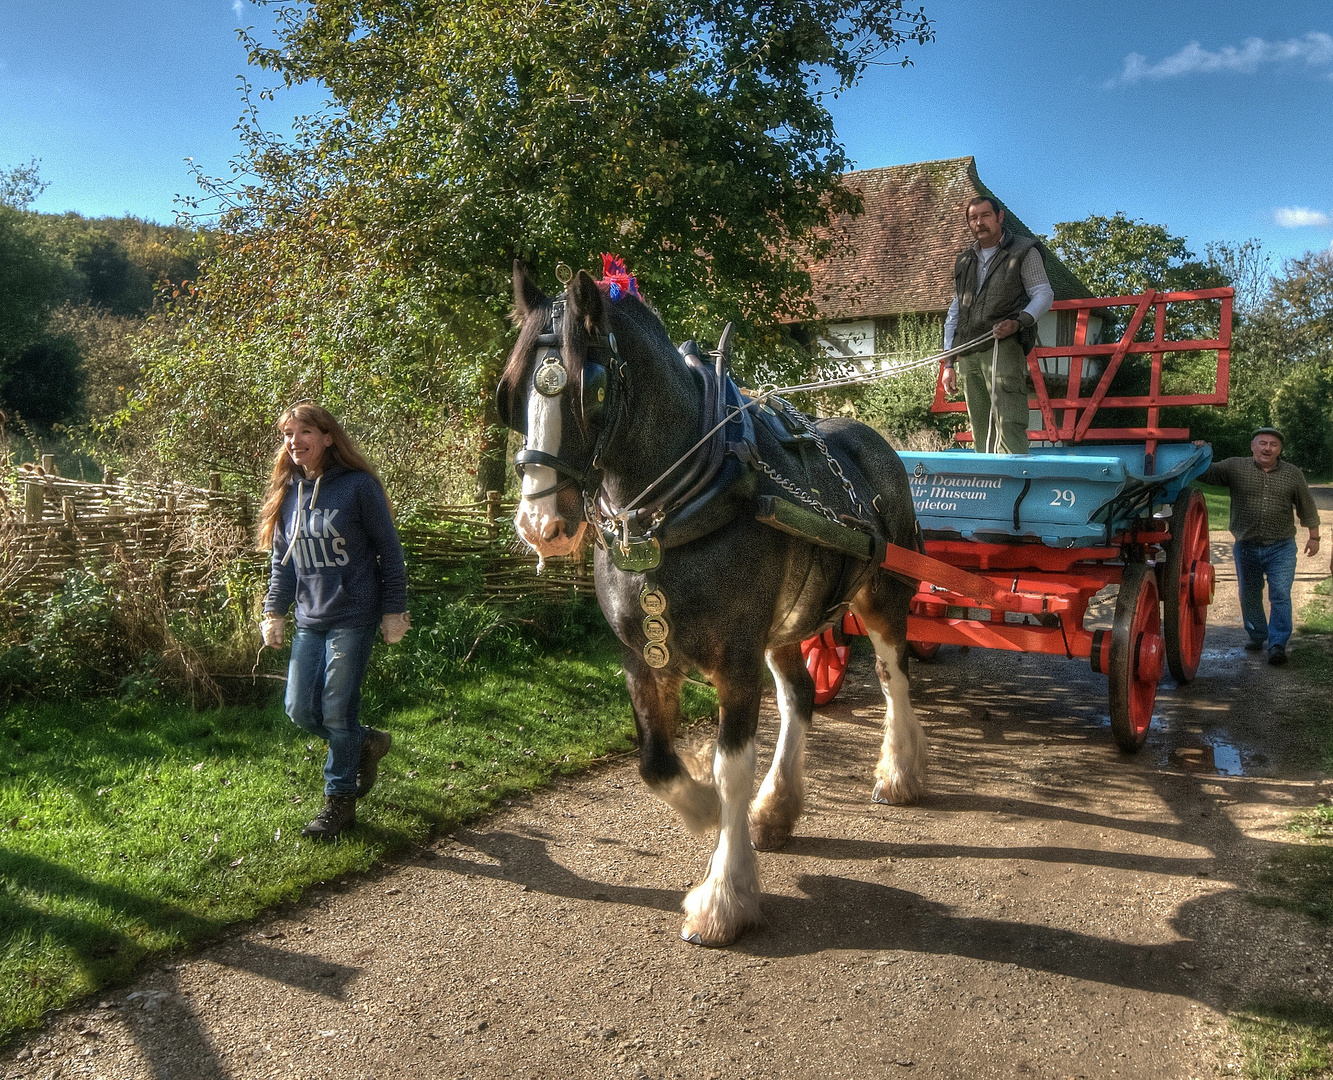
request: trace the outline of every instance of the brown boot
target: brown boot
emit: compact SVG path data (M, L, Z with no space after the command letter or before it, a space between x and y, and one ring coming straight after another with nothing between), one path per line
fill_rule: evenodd
M355 825L355 796L326 795L324 809L301 831L303 836L318 840L332 840L337 838L341 833Z
M379 762L392 746L392 736L388 733L374 728L366 728L361 749L357 778L358 783L357 798L364 798L376 784Z

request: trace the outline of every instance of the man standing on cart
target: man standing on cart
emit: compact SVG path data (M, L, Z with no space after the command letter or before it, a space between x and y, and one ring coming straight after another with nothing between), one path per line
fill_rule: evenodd
M965 210L968 227L975 240L957 256L954 271L955 294L945 320L944 349L993 333L996 337L978 349L944 362L942 381L945 391L953 394L961 381L976 451L1006 454L1028 453L1027 422L1029 417L1026 354L1036 342L1036 323L1050 308L1055 296L1046 274L1040 245L1032 238L1018 236L1003 228L1004 212L991 196L979 196L969 201Z
M1235 538L1234 555L1243 621L1249 637L1246 650L1259 652L1267 643L1269 664L1280 665L1287 663L1286 646L1293 629L1291 597L1297 561L1293 508L1309 535L1303 548L1307 556L1317 554L1320 544L1318 511L1300 468L1280 459L1284 439L1280 431L1265 426L1252 434L1251 457L1233 457L1214 463L1200 479L1202 483L1229 487L1231 499L1229 528ZM1267 578L1270 612L1266 620L1262 595Z

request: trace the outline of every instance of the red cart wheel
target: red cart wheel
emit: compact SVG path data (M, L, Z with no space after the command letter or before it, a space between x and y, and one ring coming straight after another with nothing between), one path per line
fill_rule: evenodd
M1174 501L1171 519L1172 538L1167 544L1161 581L1166 659L1174 679L1182 684L1192 681L1196 675L1202 651L1207 619L1207 609L1213 596L1214 571L1210 561L1209 525L1206 500L1200 491L1186 488Z
M908 647L912 655L921 662L930 662L935 659L940 649L940 642L928 642L908 641Z
M836 697L845 677L851 647L846 642L845 636L830 628L819 635L802 642L801 649L808 670L815 683L815 705L826 705Z
M1120 587L1111 634L1108 667L1108 692L1112 733L1120 749L1134 753L1142 747L1150 725L1157 687L1163 671L1164 652L1157 586L1153 572L1145 563L1133 563L1126 566Z

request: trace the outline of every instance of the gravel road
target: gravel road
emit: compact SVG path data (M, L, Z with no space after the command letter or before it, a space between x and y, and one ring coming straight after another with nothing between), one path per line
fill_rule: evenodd
M1333 783L1299 759L1287 722L1302 709L1328 709L1296 675L1243 651L1224 533L1214 533L1219 593L1198 681L1183 689L1164 684L1149 745L1134 758L1115 750L1106 720L1105 681L1078 661L945 648L938 663L913 666L914 696L931 743L930 794L915 808L875 806L869 798L883 706L867 658L858 659L838 700L818 715L810 747L808 812L784 851L759 855L768 925L723 951L696 948L677 940L682 895L704 872L710 845L689 836L643 786L627 757L540 791L369 876L329 886L179 963L148 969L138 983L64 1014L0 1058L4 1077L190 1078L622 1077L637 1078L1026 1077L1209 1077L1238 1071L1238 1048L1226 1031L1226 1012L1259 995L1296 991L1333 1000L1333 933L1289 913L1257 908L1246 899L1293 810L1333 795ZM1309 590L1328 563L1302 559L1300 589ZM766 709L761 745L771 748L777 720Z

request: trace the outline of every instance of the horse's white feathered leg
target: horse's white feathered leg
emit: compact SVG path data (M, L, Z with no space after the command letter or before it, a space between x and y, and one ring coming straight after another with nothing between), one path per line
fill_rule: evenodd
M906 805L917 803L924 791L926 770L926 746L924 732L911 704L905 660L907 646L905 641L894 645L868 625L868 634L874 646L877 658L877 671L886 700L885 730L880 757L874 773L877 780L872 797L876 802Z
M766 660L774 677L777 702L781 720L780 732L772 763L750 809L750 836L755 847L765 851L779 848L788 840L803 809L804 787L803 775L806 740L813 703L812 690L798 684L787 669L793 658L769 654ZM804 672L798 646L793 647L796 662Z
M741 931L762 921L757 863L748 828L748 808L753 789L756 755L755 744L751 738L741 750L728 752L719 747L714 757L714 777L720 801L721 820L717 845L710 862L708 878L687 895L682 905L686 915L681 932L682 938L696 944L719 946L732 943Z
M705 781L698 780L688 769L673 779L655 788L655 793L679 813L687 829L696 836L706 836L718 825L720 809L718 791L711 777Z

